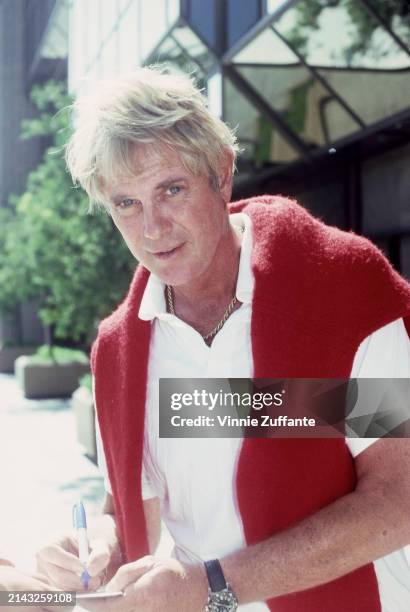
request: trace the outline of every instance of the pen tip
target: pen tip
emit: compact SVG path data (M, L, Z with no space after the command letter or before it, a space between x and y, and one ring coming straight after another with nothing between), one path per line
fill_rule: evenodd
M85 589L88 590L90 577L87 570L86 570L82 573L81 578L82 582Z

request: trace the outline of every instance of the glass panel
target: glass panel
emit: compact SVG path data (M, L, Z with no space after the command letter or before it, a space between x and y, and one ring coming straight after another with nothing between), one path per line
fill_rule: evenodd
M274 127L237 89L228 79L224 79L225 115L224 119L236 132L239 143L244 150L239 157L253 161L257 167L267 163L282 163L295 160L300 156Z
M141 57L146 58L154 48L161 38L165 33L167 29L166 12L166 1L164 0L140 0L140 15L138 21L141 50Z
M331 95L322 84L315 80L307 68L300 64L292 66L274 67L257 66L252 67L238 66L238 71L251 85L254 90L278 113L288 126L295 133L311 147L316 147L328 145L332 139L347 135L357 130L359 126Z
M173 29L173 36L177 42L181 45L191 58L193 58L196 62L200 64L201 69L205 72L209 71L215 63L215 58L209 50L193 32L190 28L186 27L178 28Z
M368 124L384 119L402 110L408 108L410 96L410 80L408 72L396 71L365 71L357 70L353 71L327 70L320 70L321 74L358 114Z
M410 48L410 3L402 0L369 0L369 3L376 12L381 16L396 35Z
M285 64L298 62L297 56L290 50L288 46L277 37L270 28L266 28L242 50L234 57L233 62L238 63L280 64Z
M324 141L323 144L329 144L358 130L359 126L335 99L327 96L323 88L323 95L319 104L318 111L323 132Z
M397 45L393 39L363 7L360 3L349 0L341 0L333 6L327 6L323 3L315 2L300 2L284 13L274 26L298 51L309 64L326 67L359 67L371 69L397 69L410 66L410 57Z

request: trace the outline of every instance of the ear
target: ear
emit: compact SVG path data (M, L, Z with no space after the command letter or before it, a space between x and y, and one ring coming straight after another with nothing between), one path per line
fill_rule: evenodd
M219 190L223 199L226 204L230 202L232 193L233 171L233 167L234 157L232 152L228 148L224 152L220 167L220 170L218 176L218 182Z

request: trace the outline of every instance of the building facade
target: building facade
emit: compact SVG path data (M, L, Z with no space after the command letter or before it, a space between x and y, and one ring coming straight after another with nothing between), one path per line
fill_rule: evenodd
M278 193L294 196L305 206L331 224L363 233L384 249L393 264L410 278L410 174L407 170L410 160L410 4L401 0L12 0L0 0L0 203L4 204L10 194L23 190L27 171L38 162L43 143L18 141L20 119L32 113L28 95L31 84L52 78L67 79L68 90L77 96L91 90L96 81L154 63L164 63L173 71L189 72L206 92L211 109L235 129L242 149L234 189L235 198L262 193Z

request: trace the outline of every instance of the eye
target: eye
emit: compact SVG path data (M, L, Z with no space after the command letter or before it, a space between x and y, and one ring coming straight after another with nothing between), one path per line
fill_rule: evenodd
M117 201L114 205L114 210L117 215L124 217L132 216L140 210L141 204L140 200L132 198L125 198L120 201Z
M172 196L178 195L182 190L182 187L178 185L172 185L168 188L167 192Z
M116 204L116 207L120 209L128 209L133 206L138 204L138 200L130 198L126 198L120 202Z

